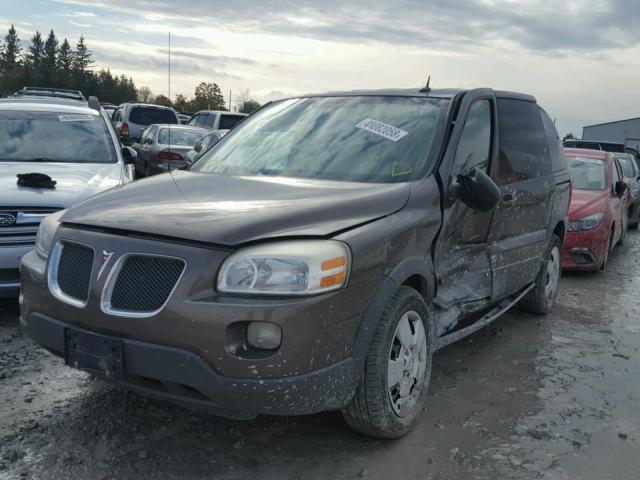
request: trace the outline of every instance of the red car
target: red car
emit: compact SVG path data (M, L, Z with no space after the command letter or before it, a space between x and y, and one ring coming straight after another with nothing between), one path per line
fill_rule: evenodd
M572 194L569 211L569 225L563 248L562 265L564 269L589 270L604 269L609 255L615 245L622 242L626 235L628 224L628 186L623 180L622 169L617 159L610 153L602 151L582 149L564 149L569 164L572 183Z

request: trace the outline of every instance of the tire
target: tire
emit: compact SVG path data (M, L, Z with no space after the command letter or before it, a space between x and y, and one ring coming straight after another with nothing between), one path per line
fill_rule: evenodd
M622 227L622 231L620 235L620 237L616 245L622 245L626 239L628 229L624 229L624 227Z
M417 417L423 411L430 379L432 359L432 339L427 320L427 307L421 295L412 288L401 286L385 306L368 351L364 374L357 387L352 401L342 411L344 418L350 427L362 433L379 438L398 438L406 434L412 427ZM412 350L406 349L404 345L412 345ZM405 342L400 341L401 336Z
M531 291L527 293L520 303L521 309L539 315L547 315L551 310L557 297L561 275L561 255L562 243L558 236L554 234L549 245L545 256L545 260L535 280L534 287Z
M605 271L609 256L613 248L614 229L613 231L613 228L610 234L605 253L600 267L600 271L604 272Z
M152 176L150 168L148 163L145 163L145 168L144 177L147 178L151 176Z

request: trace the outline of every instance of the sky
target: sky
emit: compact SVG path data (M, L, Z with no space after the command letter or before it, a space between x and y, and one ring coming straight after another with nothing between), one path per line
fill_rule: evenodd
M230 90L234 104L240 91L248 88L260 102L298 94L339 90L420 87L430 75L432 88L466 88L487 87L533 94L554 120L561 135L572 132L580 136L584 125L640 116L640 0L393 0L320 0L189 0L66 0L32 1L0 0L0 27L4 32L13 23L25 46L36 29L44 34L53 28L58 37L68 37L73 46L83 33L95 59L95 68L108 67L115 73L134 77L137 86L149 86L155 94L168 94L168 35L171 31L171 98L180 93L190 97L200 81L217 82L228 101Z

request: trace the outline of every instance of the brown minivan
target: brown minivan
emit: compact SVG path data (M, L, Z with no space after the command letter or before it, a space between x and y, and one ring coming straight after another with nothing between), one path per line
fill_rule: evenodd
M428 89L367 91L297 97L270 103L241 123L187 170L175 171L111 190L46 219L40 228L36 249L22 259L22 328L34 340L65 359L66 363L131 390L237 418L251 418L257 414L294 415L339 408L351 427L377 437L398 437L407 432L424 406L434 351L483 327L516 304L541 315L550 311L558 292L561 248L567 224L569 172L554 124L531 96L483 89L461 91Z

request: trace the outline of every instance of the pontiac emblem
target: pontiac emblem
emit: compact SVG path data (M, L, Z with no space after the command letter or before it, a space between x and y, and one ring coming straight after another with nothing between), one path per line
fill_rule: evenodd
M98 273L98 279L100 278L110 260L113 255L114 252L108 252L105 250L103 250L100 260L100 269Z
M16 223L16 218L14 215L7 213L0 213L0 227L10 226Z

